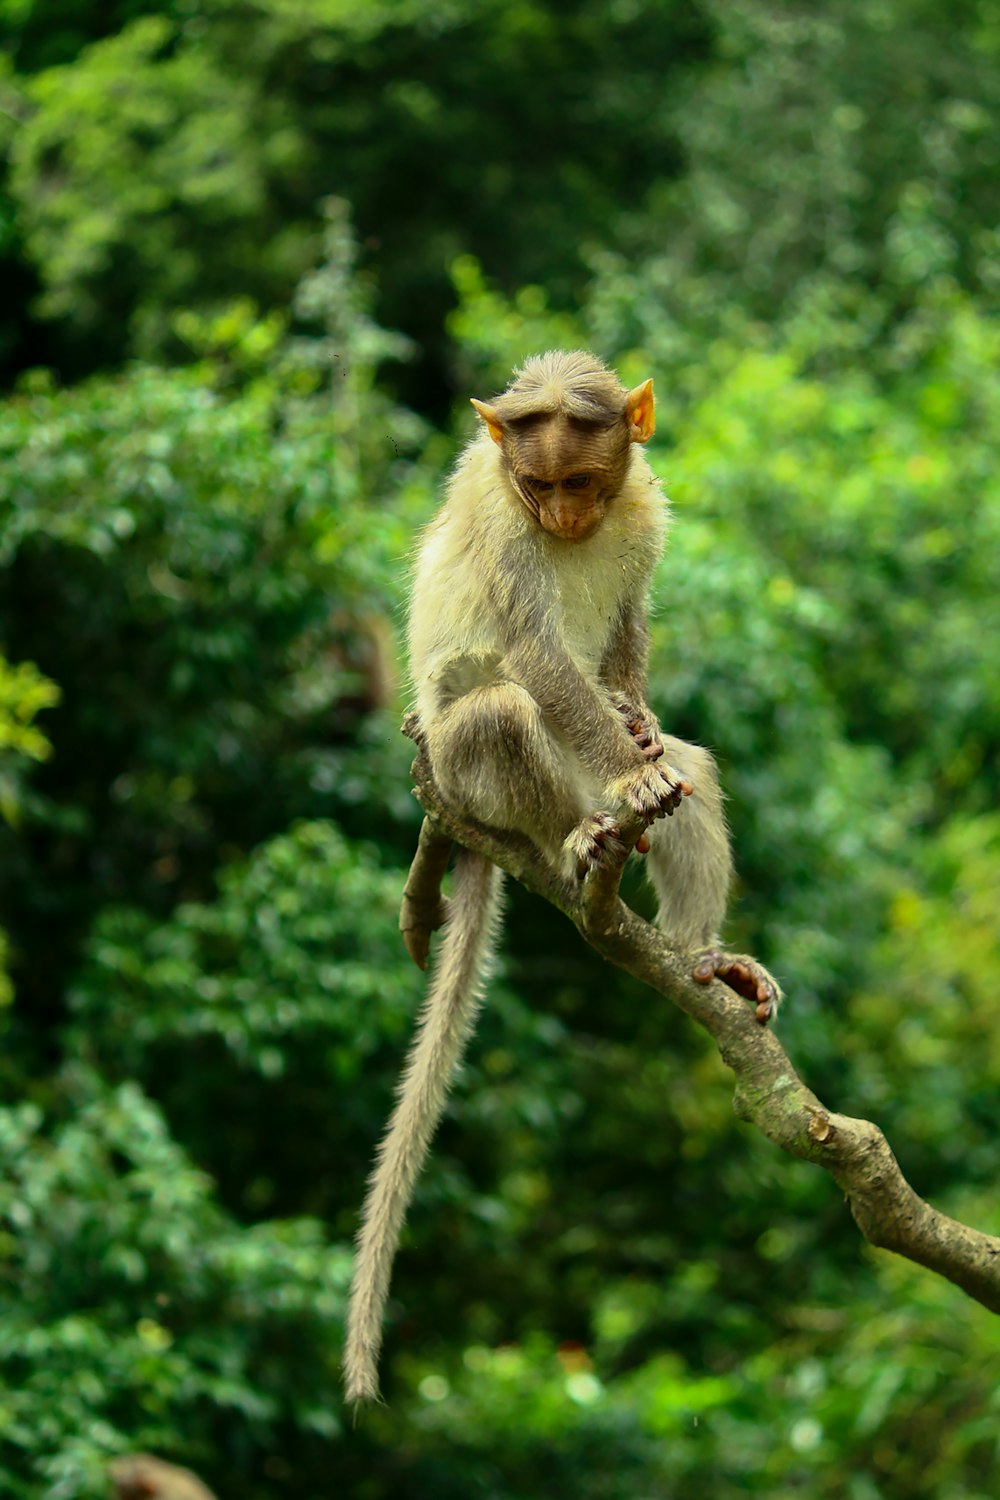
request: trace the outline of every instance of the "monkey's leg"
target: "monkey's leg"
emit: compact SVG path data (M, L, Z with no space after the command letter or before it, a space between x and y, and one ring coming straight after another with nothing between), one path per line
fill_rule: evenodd
M426 970L431 934L443 925L447 916L447 902L440 892L453 841L436 831L429 817L425 818L421 827L418 844L402 896L399 925L407 951L420 969Z
M660 774L637 785L633 775L621 777L620 797L612 797L616 812L606 811L609 792L581 763L573 750L553 732L533 697L519 684L502 683L478 688L455 700L436 721L429 737L430 756L443 797L458 810L494 827L525 833L555 868L578 876L595 866L617 861L624 855L617 812L624 803L627 814L643 813L651 820L671 812L688 788L679 781L674 786Z
M603 800L589 784L571 752L552 735L537 703L525 689L509 682L476 688L455 701L439 716L428 736L430 757L436 780L444 800L458 812L496 828L525 833L557 868L564 863L563 844L588 811ZM613 820L605 813L592 817L591 842L597 851L614 833Z
M692 976L704 984L717 977L756 1005L757 1019L763 1024L775 1013L782 994L779 985L762 965L749 956L728 953L717 946L732 873L732 862L719 782L713 756L704 748L662 735L665 758L693 785L692 795L686 797L674 817L649 829L650 849L647 868L659 899L658 924L673 943L697 955Z

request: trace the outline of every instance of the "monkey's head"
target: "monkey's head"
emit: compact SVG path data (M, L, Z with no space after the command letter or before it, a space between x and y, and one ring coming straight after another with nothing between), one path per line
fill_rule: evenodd
M491 404L471 401L500 452L517 494L546 531L566 540L585 540L597 531L626 477L631 443L648 441L655 427L652 379L627 392L612 372L591 355L580 351L570 353L552 352L532 358L519 369L507 390Z

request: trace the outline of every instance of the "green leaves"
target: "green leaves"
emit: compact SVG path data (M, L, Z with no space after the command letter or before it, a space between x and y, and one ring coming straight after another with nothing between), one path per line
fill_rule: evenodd
M651 698L665 724L719 754L739 872L728 935L771 962L791 993L780 1025L793 1055L829 1102L879 1120L917 1189L971 1222L995 1230L997 1049L998 463L997 27L981 7L892 0L788 13L763 0L702 8L600 0L580 4L230 0L144 13L145 0L11 5L0 128L9 162L0 246L12 291L2 357L29 372L0 409L0 850L4 873L0 1146L0 1491L17 1499L105 1495L107 1456L143 1444L194 1465L224 1495L281 1500L341 1491L369 1499L800 1495L835 1500L987 1500L998 1468L994 1325L950 1286L861 1246L847 1210L822 1178L750 1137L733 1116L724 1065L684 1021L590 958L566 924L512 890L505 958L423 1182L394 1279L384 1367L392 1405L354 1430L341 1426L337 1365L349 1237L422 987L395 930L398 895L419 815L408 792L398 632L410 550L468 418L465 397L498 388L522 356L549 345L593 346L632 384L655 375L659 424L654 458L676 510L670 549L655 584ZM441 418L455 398L466 417L435 433L401 399Z
M83 1045L95 1048L126 1073L146 1070L155 1041L217 1037L236 1062L273 1079L284 1072L291 1056L320 1048L331 1083L342 1089L357 1086L361 1067L388 1032L401 1038L423 987L395 932L399 873L380 870L369 848L349 844L332 824L315 822L296 824L290 832L259 848L248 863L225 871L217 898L209 904L182 904L164 925L135 910L108 911L96 928L75 1003Z
M159 1109L132 1083L110 1090L86 1070L75 1070L71 1091L72 1117L44 1123L40 1109L27 1105L0 1111L0 1310L4 1331L0 1346L0 1475L10 1496L106 1495L108 1456L142 1447L177 1446L176 1432L185 1431L184 1451L199 1462L206 1449L214 1413L256 1431L259 1440L288 1419L308 1421L317 1381L329 1382L336 1358L349 1255L328 1245L318 1225L305 1221L239 1228L213 1201L211 1183L172 1141ZM295 1361L287 1364L278 1350L294 1343Z

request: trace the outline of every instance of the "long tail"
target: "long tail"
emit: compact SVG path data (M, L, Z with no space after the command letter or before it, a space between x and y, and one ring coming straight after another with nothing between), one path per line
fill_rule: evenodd
M378 1398L377 1365L393 1258L414 1187L445 1104L449 1084L474 1025L481 1000L484 979L499 928L502 873L481 855L458 849L449 912L435 968L398 1091L397 1103L379 1148L362 1215L351 1289L344 1362L346 1397L351 1402Z

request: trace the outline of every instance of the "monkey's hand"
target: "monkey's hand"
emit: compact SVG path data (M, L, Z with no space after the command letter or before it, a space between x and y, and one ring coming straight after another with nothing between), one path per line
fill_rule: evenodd
M743 997L756 1004L756 1020L763 1026L776 1014L783 994L778 983L763 966L750 956L732 954L716 949L708 949L697 956L692 973L697 982L707 984L717 977Z
M651 761L659 759L664 754L664 748L660 738L660 729L657 719L645 705L636 705L628 701L618 701L615 706L625 723L627 730L646 758Z
M684 797L692 795L693 787L667 762L644 764L615 779L608 787L608 793L614 804L649 822L665 816L671 816Z
M582 879L590 870L624 860L626 851L620 837L620 830L615 820L607 813L597 812L583 819L572 831L565 841L563 846L578 877Z

